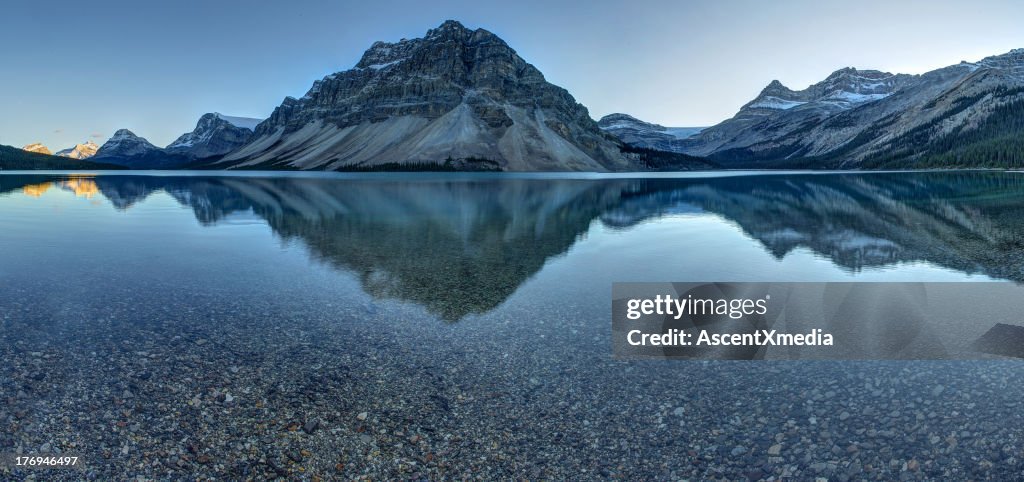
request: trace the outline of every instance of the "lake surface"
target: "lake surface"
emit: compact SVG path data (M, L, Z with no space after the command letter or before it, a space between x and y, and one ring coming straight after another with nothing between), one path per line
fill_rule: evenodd
M1024 369L1018 360L959 362L624 362L610 357L610 287L616 281L1024 281L1024 172L734 173L614 177L590 175L236 174L170 173L0 174L0 400L0 452L79 454L86 472L62 473L70 479L176 478L419 479L779 479L1019 479L1024 471Z

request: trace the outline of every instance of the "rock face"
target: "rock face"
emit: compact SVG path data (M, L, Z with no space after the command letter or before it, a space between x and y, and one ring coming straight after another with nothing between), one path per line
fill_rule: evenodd
M678 141L691 137L705 128L699 127L666 127L656 124L643 121L629 115L615 112L604 117L597 122L600 128L624 142L630 145L645 148L673 152L682 152Z
M243 145L252 138L254 128L261 120L257 119L227 116L217 113L207 113L200 118L194 130L183 135L166 147L168 153L179 154L192 159L197 159L223 155Z
M108 140L99 149L96 154L96 158L119 157L132 157L146 154L161 150L146 139L136 135L128 129L120 129Z
M59 151L54 155L76 159L86 159L94 156L99 149L98 145L91 141L81 144L77 144L73 147Z
M1013 121L1024 105L1024 48L974 63L966 62L919 75L906 75L848 68L837 71L824 80L801 91L793 91L775 80L733 117L671 147L676 151L710 158L726 166L778 166L855 168L860 167L924 167L935 165L975 165L1022 146L1007 146L1005 138L1024 134L1024 125Z
M94 161L119 165L134 169L162 169L178 167L189 161L187 157L169 154L162 149L152 144L147 140L136 135L128 129L120 129L107 141L102 145L93 157Z
M494 34L483 29L470 30L455 21L447 21L418 39L374 43L353 69L330 75L314 83L306 95L298 99L289 97L256 129L253 141L224 157L218 167L278 167L332 170L398 164L443 163L450 159L469 169L475 166L515 171L601 171L634 169L634 164L620 153L618 142L601 131L585 109L566 90L546 82L543 75Z
M22 148L24 151L37 153L50 155L52 152L46 146L41 143L33 143L28 145L27 145Z

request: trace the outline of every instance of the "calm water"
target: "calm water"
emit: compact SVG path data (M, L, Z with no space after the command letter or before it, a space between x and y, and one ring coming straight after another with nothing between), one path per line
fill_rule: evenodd
M1024 372L1017 361L963 362L780 363L622 362L611 360L609 312L612 281L1024 280L1024 173L958 172L953 173L757 174L644 178L443 175L283 176L0 174L0 353L4 362L0 391L0 452L81 453L88 478L338 478L763 479L1020 478L1022 470Z

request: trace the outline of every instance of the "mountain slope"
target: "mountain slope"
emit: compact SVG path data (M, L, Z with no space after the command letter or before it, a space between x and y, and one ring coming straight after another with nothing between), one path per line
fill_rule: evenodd
M194 130L181 136L165 148L166 152L180 155L193 159L197 159L223 155L243 145L252 138L254 128L261 120L257 119L227 116L216 113L207 113L200 118Z
M603 117L597 122L600 128L627 144L635 147L674 152L682 152L678 145L681 140L697 134L705 128L699 127L667 127L639 120L629 115L620 113L614 113Z
M803 91L793 91L774 81L755 99L741 108L738 115L681 142L681 152L707 156L729 167L823 167L832 168L975 167L979 166L998 167L1024 162L1018 140L1024 132L1014 116L1024 98L1024 48L973 63L963 63L914 76L844 69Z
M454 21L447 21L421 38L390 43L376 41L352 70L332 74L316 82L302 99L288 98L256 129L253 141L226 156L214 167L237 168L267 167L336 170L387 165L428 165L456 161L464 168L497 168L513 171L593 171L626 170L637 168L620 151L618 142L601 131L584 108L566 90L548 83L543 75L494 34L483 29L471 30Z
M93 141L88 141L83 144L77 144L73 147L61 150L55 153L56 156L68 157L76 159L86 159L95 155L99 148Z

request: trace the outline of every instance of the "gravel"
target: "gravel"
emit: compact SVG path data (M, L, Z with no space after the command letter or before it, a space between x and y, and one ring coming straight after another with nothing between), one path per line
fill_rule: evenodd
M542 324L497 324L481 318L459 326L421 319L414 344L397 341L419 309L403 304L382 303L375 318L288 310L252 299L246 308L223 307L215 329L204 319L176 318L171 330L161 321L121 322L116 315L92 318L88 324L50 325L49 334L76 327L77 336L37 336L31 317L15 317L3 335L0 452L65 453L83 456L84 470L45 472L65 480L180 479L548 479L891 480L1018 479L1023 472L1024 372L1017 361L937 362L619 362L599 339L583 344L567 343L568 332ZM21 478L29 473L4 468L3 478Z

